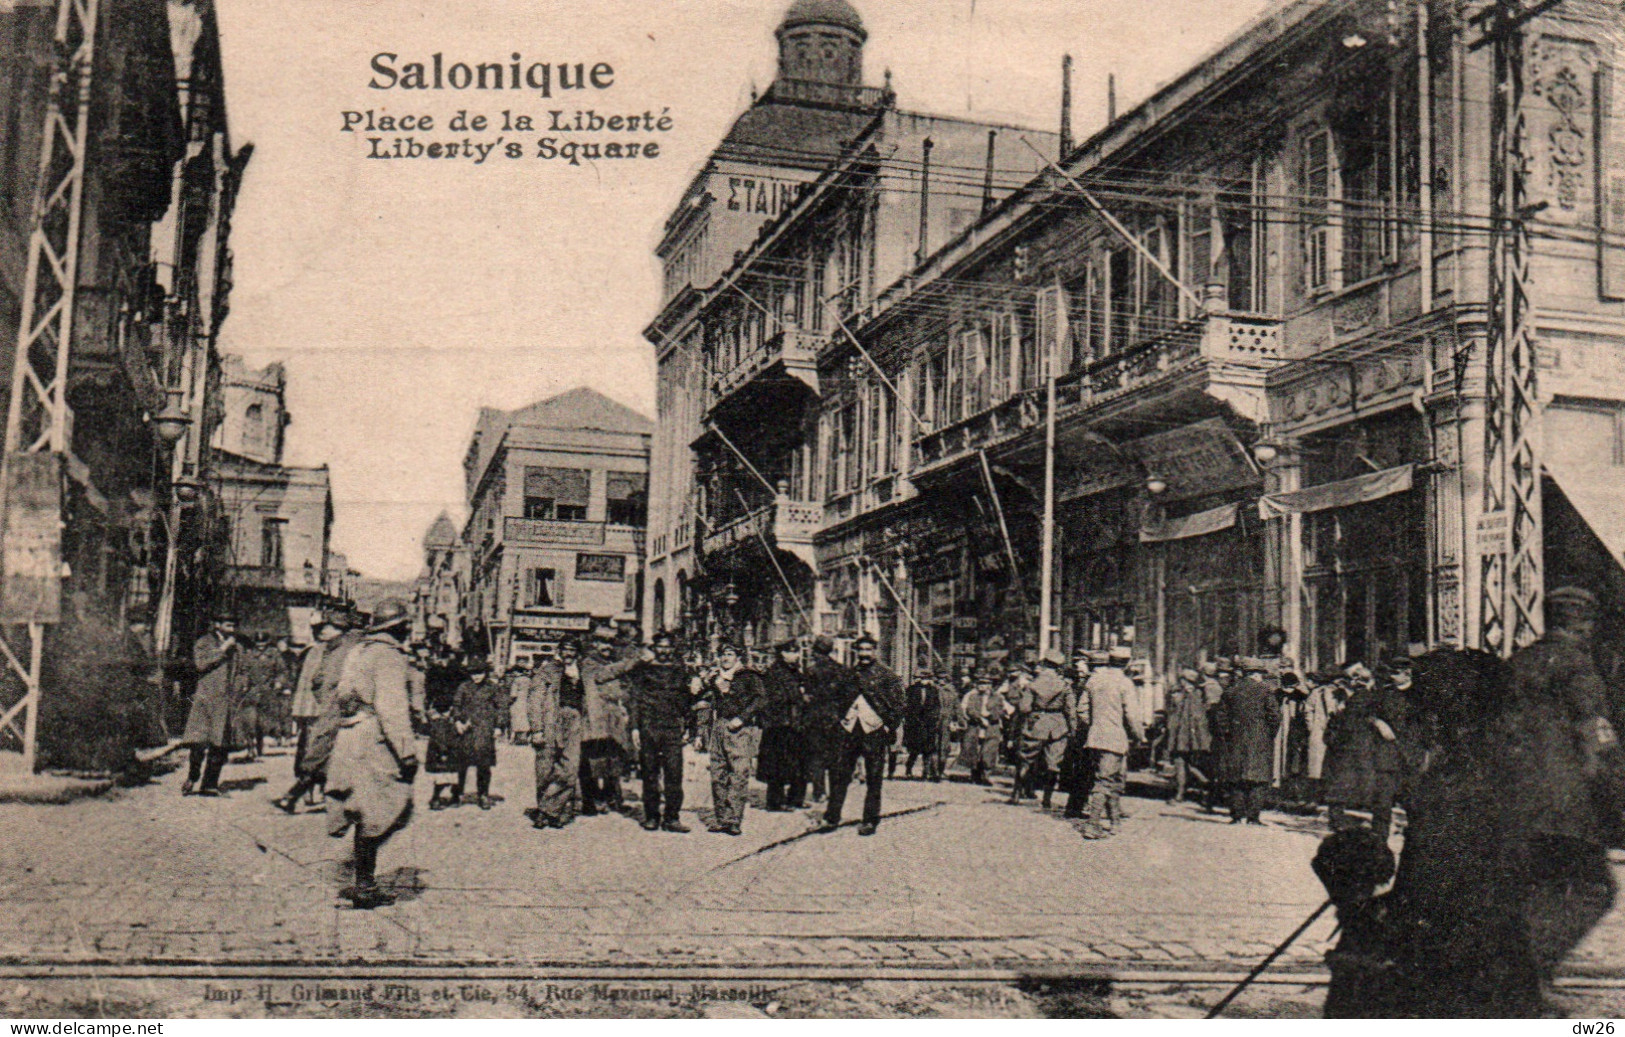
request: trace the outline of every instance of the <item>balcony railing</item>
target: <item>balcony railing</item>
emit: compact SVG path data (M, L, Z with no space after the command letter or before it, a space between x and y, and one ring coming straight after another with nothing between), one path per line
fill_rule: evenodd
M745 542L766 540L783 549L796 553L798 548L811 549L813 537L822 525L824 509L822 503L796 500L780 495L773 504L758 508L710 532L704 539L705 552L712 553L723 551Z
M563 521L507 517L504 524L504 538L508 543L523 544L581 546L599 546L605 543L606 525L601 522Z
M787 372L805 381L816 391L817 385L817 355L824 336L794 328L785 328L766 340L762 345L745 356L738 364L716 376L712 384L711 406L715 406L777 364L783 364Z
M226 570L226 581L233 586L253 589L321 592L323 588L322 572L315 569L288 569L278 566L259 566L231 565Z
M889 103L891 96L886 88L852 86L808 80L788 79L778 79L771 84L763 98L789 102L838 105L845 107L880 108Z

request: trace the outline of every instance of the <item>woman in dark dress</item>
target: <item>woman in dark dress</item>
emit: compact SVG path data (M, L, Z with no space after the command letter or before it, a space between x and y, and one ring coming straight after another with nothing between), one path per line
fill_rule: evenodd
M426 768L433 782L429 810L440 810L460 804L459 788L466 765L464 739L458 731L455 713L456 694L464 675L451 658L442 658L432 661L425 674L426 716L429 734Z

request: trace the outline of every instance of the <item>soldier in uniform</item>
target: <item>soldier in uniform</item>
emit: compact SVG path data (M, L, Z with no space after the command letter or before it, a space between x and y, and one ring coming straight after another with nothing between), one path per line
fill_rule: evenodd
M686 742L686 726L692 709L691 674L677 659L674 641L668 632L655 635L651 660L628 660L627 677L632 692L629 697L631 738L638 755L643 791L644 830L685 834L692 830L680 821L683 802L683 749Z
M1607 838L1625 800L1621 748L1609 717L1607 695L1590 652L1598 611L1595 595L1579 587L1562 587L1546 595L1547 632L1543 638L1514 655L1510 662L1514 703L1510 715L1512 750L1507 761L1515 819L1527 863L1528 925L1542 977L1549 983L1556 968L1613 905L1617 889L1607 856Z
M969 770L972 782L985 786L992 786L990 774L997 768L999 751L1001 745L1004 701L995 691L993 676L985 670L975 676L972 688L961 701L961 712L966 724L961 760Z
M1022 777L1029 787L1041 791L1043 809L1049 809L1069 740L1073 736L1076 711L1076 698L1072 686L1061 674L1066 659L1057 649L1047 649L1040 658L1039 671L1025 691L1023 703L1024 724L1020 749ZM1012 789L1011 802L1017 802L1016 789Z
M376 874L378 854L384 842L411 819L412 786L418 767L407 689L407 660L403 645L412 621L404 602L391 599L380 603L366 636L354 649L332 696L341 717L332 753L326 794L335 803L329 814L329 834L337 839L354 826L354 884L340 893L359 911L392 903L395 896L378 888Z
M212 622L212 629L194 644L193 661L197 678L182 739L190 748L188 775L182 786L182 795L219 796L223 794L218 786L221 771L232 747L231 703L240 681L238 673L240 646L236 638L235 620L228 613L219 613Z
M1128 645L1117 645L1107 652L1107 664L1092 674L1085 688L1089 701L1090 724L1085 748L1091 751L1095 767L1095 783L1088 802L1089 821L1082 833L1085 838L1100 839L1115 834L1117 821L1122 819L1121 798L1124 786L1126 756L1132 742L1143 740L1143 729L1129 707L1136 690L1123 668L1133 657Z
M301 672L295 698L295 713L309 713L312 717L303 726L294 767L296 781L282 797L271 802L289 815L296 811L301 797L314 795L314 790L323 783L339 718L332 694L342 670L344 659L362 637L347 612L329 613L324 622L318 643L311 648Z

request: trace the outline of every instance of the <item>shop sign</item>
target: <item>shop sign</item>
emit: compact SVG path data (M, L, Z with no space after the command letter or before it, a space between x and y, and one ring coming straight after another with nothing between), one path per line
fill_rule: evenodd
M529 615L521 613L514 613L511 622L514 630L524 630L582 632L590 630L592 626L592 618L588 615Z
M958 616L953 618L952 624L953 629L963 631L975 631L979 625L978 618L970 616Z

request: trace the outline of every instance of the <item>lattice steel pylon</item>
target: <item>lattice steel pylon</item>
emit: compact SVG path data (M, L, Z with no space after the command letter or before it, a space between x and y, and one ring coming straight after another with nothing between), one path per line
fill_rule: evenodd
M1530 241L1526 210L1528 165L1525 152L1523 24L1553 3L1526 4L1523 0L1497 0L1487 12L1486 41L1492 46L1495 86L1491 115L1491 202L1493 229L1490 262L1489 318L1486 339L1486 398L1483 515L1504 533L1498 548L1481 548L1481 648L1506 656L1538 638L1542 632L1543 570L1539 420L1530 293Z
M96 41L100 0L58 0L54 33L54 61L43 132L5 434L3 509L6 567L0 577L10 582L31 578L48 582L60 577L60 559L47 571L18 572L21 532L18 521L20 472L56 472L51 491L60 502L62 478L70 453L67 383L73 335ZM13 734L21 744L21 769L32 772L35 763L42 660L46 626L56 619L56 595L46 595L40 608L17 609L13 587L6 587L0 653L25 684L23 696L0 713L0 735ZM26 637L26 652L16 650Z

